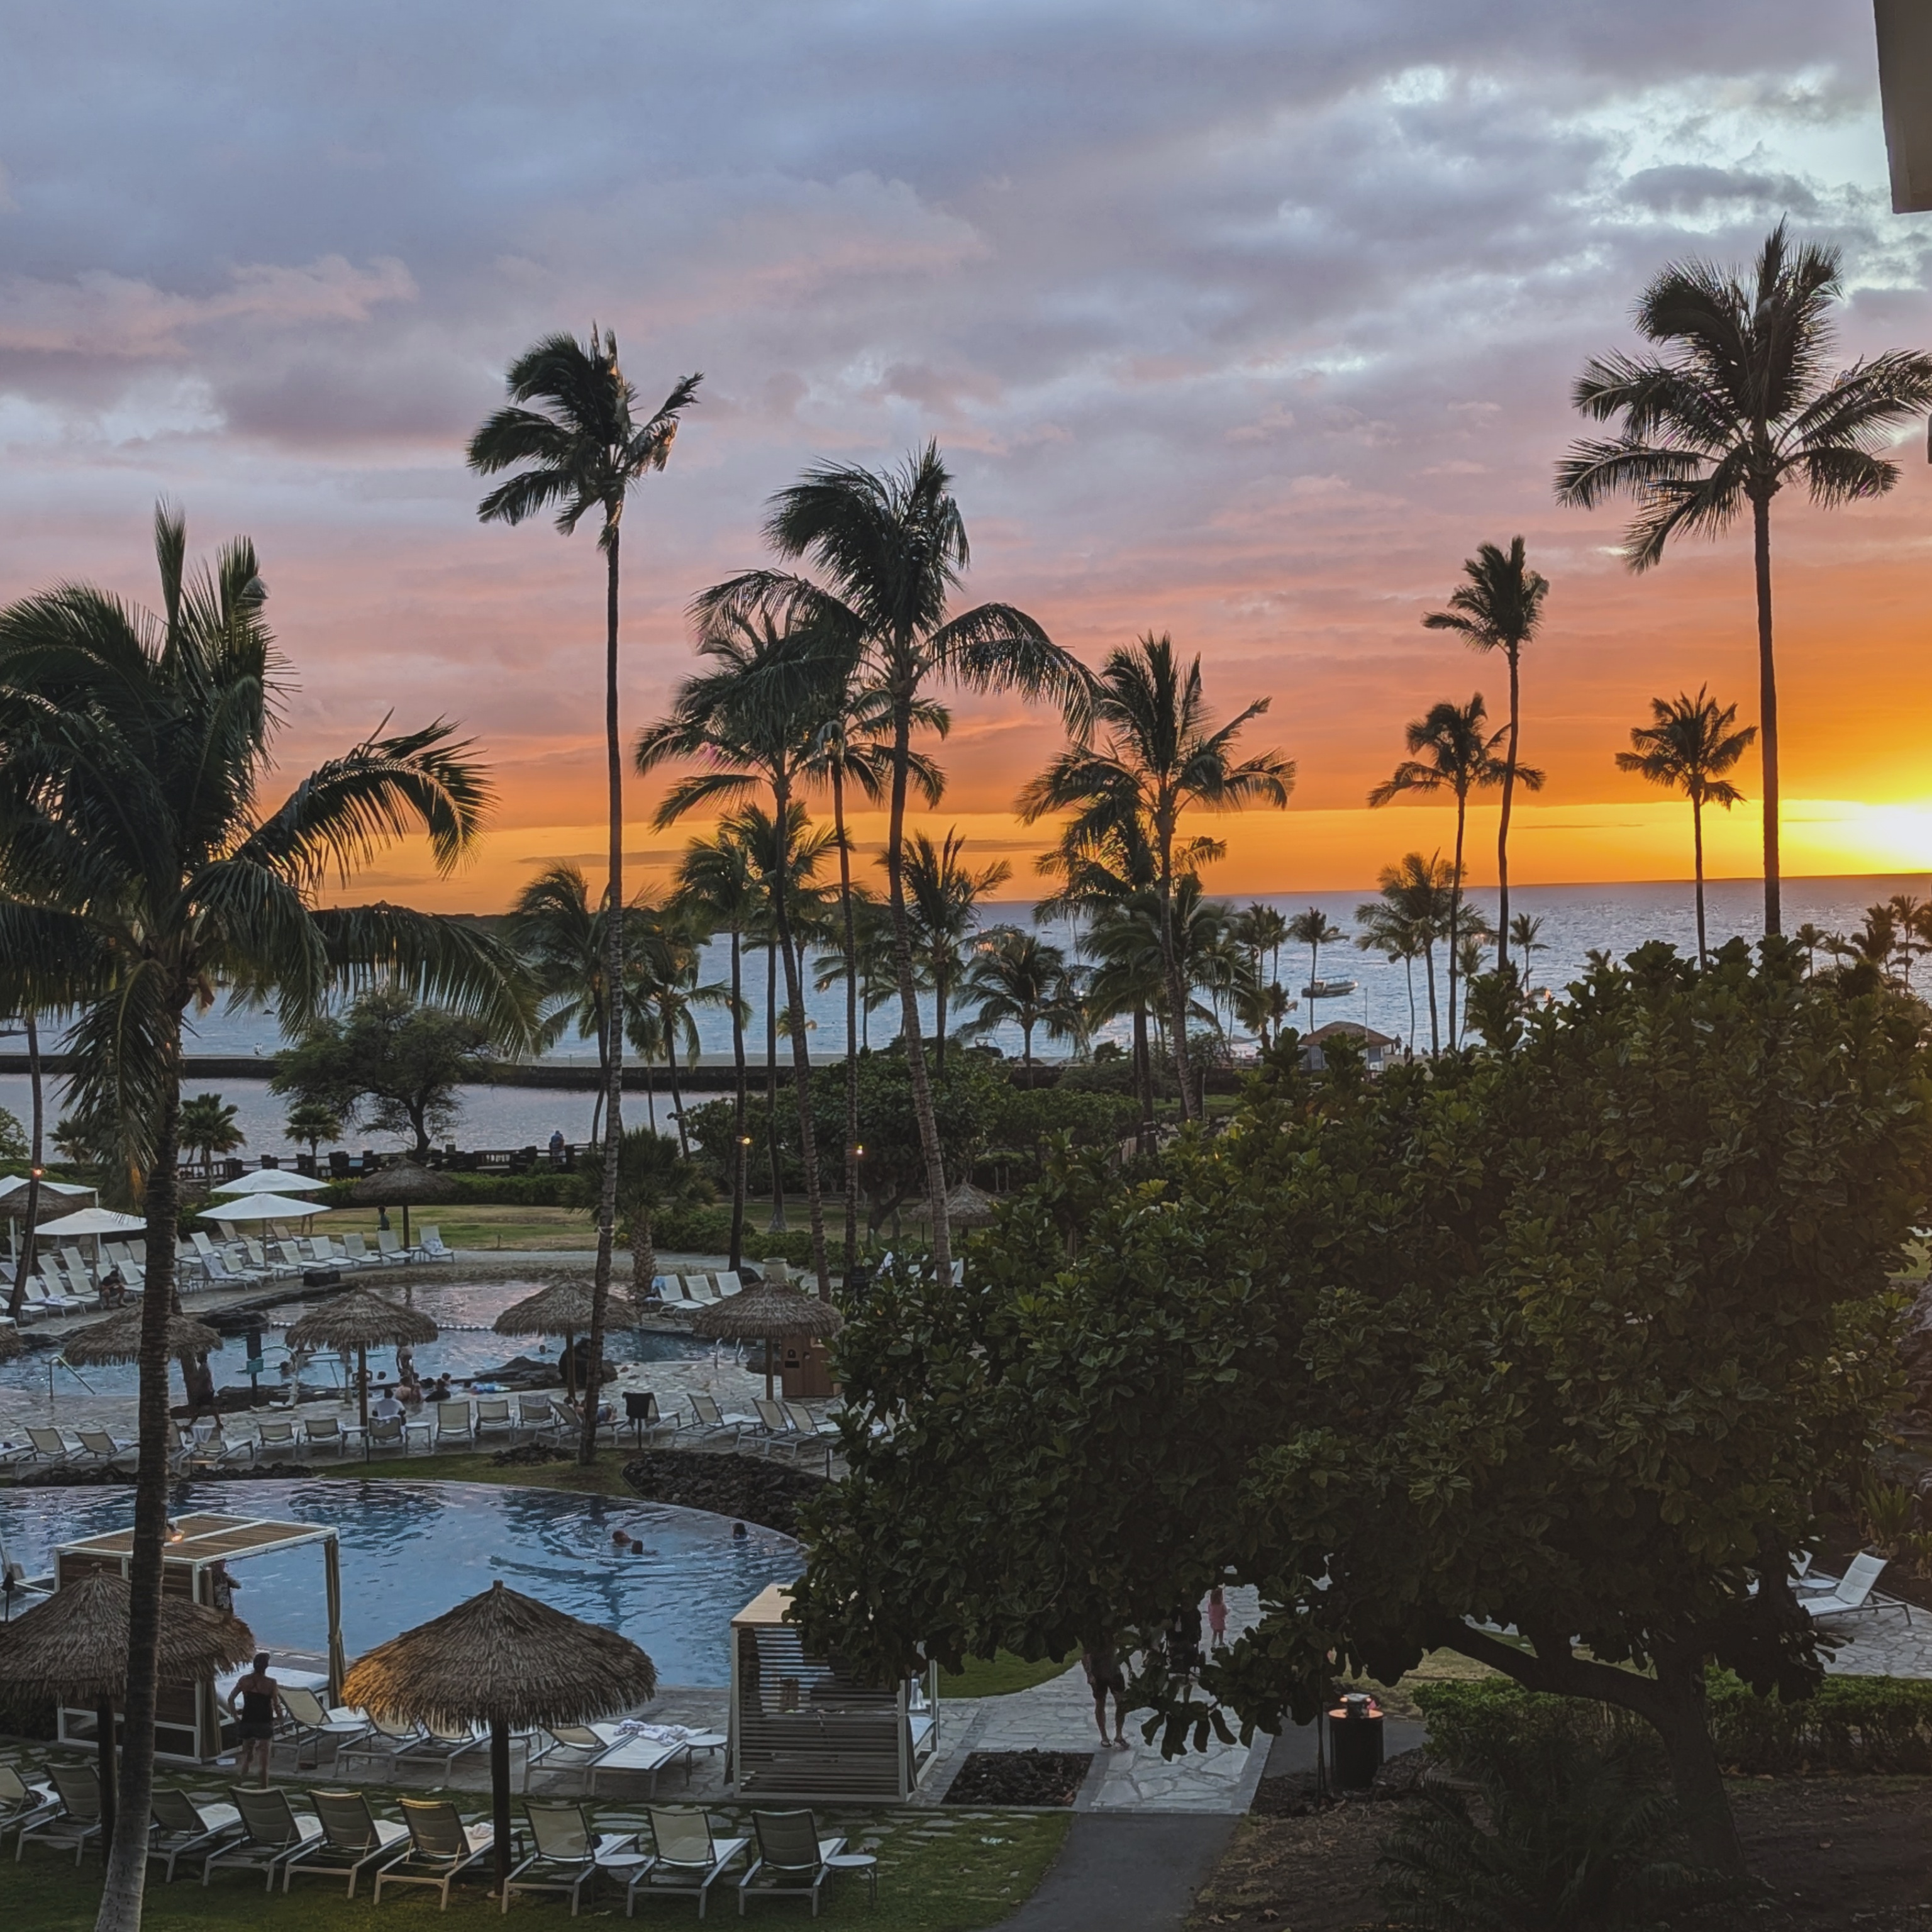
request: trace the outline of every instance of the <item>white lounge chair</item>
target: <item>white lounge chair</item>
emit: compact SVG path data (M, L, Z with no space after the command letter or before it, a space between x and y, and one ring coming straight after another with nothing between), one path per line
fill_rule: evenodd
M1873 1587L1886 1567L1886 1559L1862 1552L1852 1559L1843 1576L1833 1583L1828 1579L1817 1580L1825 1588L1799 1590L1798 1601L1814 1622L1861 1612L1876 1615L1892 1608L1904 1608L1910 1624L1910 1608L1898 1600L1875 1597Z
M184 1790L159 1787L152 1792L152 1811L154 1829L149 1841L148 1860L164 1864L164 1882L172 1882L177 1864L182 1858L212 1852L240 1834L240 1815L234 1806L225 1804L200 1804Z
M446 1441L460 1441L473 1445L477 1432L472 1403L466 1400L450 1400L437 1403L433 1442L439 1444Z
M439 1225L431 1224L422 1228L421 1240L415 1252L418 1258L430 1262L454 1262L454 1253L442 1242Z
M283 1865L283 1888L286 1894L295 1875L347 1877L347 1898L354 1898L359 1875L399 1846L408 1835L404 1826L375 1818L362 1792L317 1790L309 1793L322 1828L323 1838L296 1852Z
M392 1229L379 1232L376 1238L380 1256L387 1263L407 1262L411 1258L411 1251L404 1248L398 1235Z

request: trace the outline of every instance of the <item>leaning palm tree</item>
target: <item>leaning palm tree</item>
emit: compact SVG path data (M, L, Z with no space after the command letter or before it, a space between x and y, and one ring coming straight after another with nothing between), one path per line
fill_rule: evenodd
M1371 807L1382 807L1404 794L1449 791L1456 800L1456 837L1448 930L1448 1035L1452 1051L1458 1037L1456 987L1460 969L1460 909L1467 808L1472 792L1502 784L1504 766L1494 754L1508 728L1487 734L1486 706L1478 692L1463 706L1444 700L1406 727L1406 737L1411 758L1400 763L1389 779L1372 789L1367 800ZM1516 765L1514 778L1528 790L1540 790L1545 778L1540 769Z
M824 784L830 792L839 866L839 892L845 1001L845 1174L842 1265L849 1280L857 1261L857 1188L852 1180L858 1139L859 992L857 919L845 806L848 784L874 806L890 794L891 779L891 705L884 692L860 685L843 666L837 674L846 688L832 694L831 710L814 734L802 769L808 779ZM911 776L928 806L937 806L944 793L944 775L932 759L916 752L910 754ZM942 705L921 698L915 706L914 724L944 737L950 728L950 714Z
M961 987L962 998L977 1003L969 1024L973 1032L984 1033L1010 1022L1022 1029L1024 1069L1031 1089L1033 1040L1036 1030L1045 1027L1050 1037L1066 1037L1074 1032L1078 1022L1078 1005L1064 950L1022 928L1006 926L983 934Z
M712 838L693 839L679 862L675 877L676 896L698 906L714 929L722 926L729 935L729 991L734 1073L731 1228L728 1266L734 1273L742 1266L747 1160L747 1077L742 962L744 938L757 922L763 901L759 874L742 829L727 820Z
M1736 706L1720 707L1702 686L1695 698L1683 694L1674 700L1652 698L1651 724L1631 728L1632 750L1616 754L1618 769L1638 774L1654 783L1683 792L1692 804L1696 928L1700 964L1707 959L1702 812L1707 802L1728 809L1745 796L1724 774L1735 768L1756 735L1756 727L1735 728Z
M1883 454L1896 428L1932 410L1932 355L1891 350L1828 376L1834 336L1829 307L1842 293L1838 250L1809 244L1792 248L1781 221L1766 240L1750 277L1697 259L1668 267L1643 292L1635 314L1639 332L1670 352L1662 357L1614 354L1590 362L1574 389L1575 406L1594 421L1620 424L1614 439L1579 440L1557 469L1558 500L1588 509L1618 494L1634 497L1637 508L1623 548L1629 568L1640 572L1658 563L1678 532L1712 536L1730 526L1748 506L1753 527L1764 788L1762 824L1766 932L1780 933L1779 729L1773 642L1769 510L1774 496L1791 482L1825 508L1877 497L1894 487L1899 468Z
M1111 652L1098 677L1093 712L1106 737L1096 747L1084 734L1022 790L1017 808L1024 822L1031 824L1051 812L1070 811L1079 835L1104 836L1109 828L1131 822L1154 856L1169 1012L1183 1016L1188 1008L1173 920L1179 880L1220 853L1214 841L1181 841L1180 820L1193 807L1229 812L1258 804L1285 808L1294 781L1294 762L1271 751L1237 760L1233 746L1246 724L1268 710L1268 699L1256 700L1218 730L1210 726L1198 656L1184 668L1168 637L1149 635ZM1184 1016L1172 1028L1172 1042L1184 1120L1195 1118L1199 1108L1190 1070Z
M1438 854L1427 855L1412 850L1395 865L1384 868L1378 878L1379 898L1357 906L1358 944L1366 950L1383 950L1391 960L1401 959L1408 968L1418 956L1424 961L1431 1029L1431 1055L1441 1051L1441 1032L1434 961L1435 945L1449 934L1454 912L1458 909L1457 874ZM1415 1033L1412 976L1411 980L1412 1040Z
M512 364L506 377L511 401L477 430L466 452L470 468L484 476L514 472L481 500L479 518L514 524L554 508L557 529L569 536L586 516L595 516L605 563L605 724L608 831L607 907L622 908L623 770L619 713L620 544L622 519L630 493L646 476L665 468L683 411L694 403L701 376L694 374L679 381L654 413L640 420L636 413L637 392L620 369L614 334L593 328L587 345L564 333L541 340ZM606 925L605 1134L586 1370L594 1388L602 1372L604 1324L612 1264L621 1123L625 922L614 917ZM597 1404L586 1403L579 1460L594 1461Z
M841 464L818 466L773 500L764 530L781 556L812 561L824 581L771 569L748 572L705 594L704 612L782 608L842 635L867 666L866 682L886 694L890 710L892 771L886 857L896 967L909 1079L932 1208L932 1246L938 1278L944 1280L951 1264L944 1162L921 1040L917 985L903 881L904 818L918 704L940 682L1055 701L1074 727L1084 722L1090 684L1087 672L1028 615L1008 604L990 603L949 616L949 603L970 559L965 525L936 442L884 474Z
M837 686L826 680L824 634L808 628L787 630L768 613L755 617L716 605L698 646L710 667L679 686L668 716L640 734L634 752L638 770L647 775L668 761L696 762L700 768L676 781L656 811L653 822L662 829L700 806L740 806L759 789L770 790L772 824L777 832L765 877L780 962L785 976L787 1019L792 1045L794 1088L815 1271L821 1299L830 1299L830 1283L814 1118L800 945L788 886L793 857L788 845L805 764L824 710Z
M1495 544L1484 543L1464 565L1465 581L1450 592L1448 610L1426 614L1424 627L1454 632L1478 651L1502 650L1510 674L1507 747L1502 758L1502 801L1498 836L1499 967L1508 965L1510 934L1508 843L1520 749L1520 671L1522 650L1535 636L1549 586L1544 578L1527 566L1524 539L1518 535L1507 552Z
M0 977L10 1001L74 1010L68 1094L141 1196L147 1225L122 1796L126 1817L146 1817L152 1790L162 1568L169 1486L168 1334L175 1308L184 1025L225 986L245 998L274 1002L286 1031L313 1019L333 991L391 982L484 1018L502 1039L520 1045L530 1032L514 959L481 929L397 907L321 907L320 898L392 842L421 828L445 873L472 849L490 793L484 773L447 724L366 740L314 770L277 806L262 801L286 687L251 544L232 542L212 568L189 571L181 520L163 509L154 526L163 602L154 614L90 585L64 585L0 610ZM146 1860L146 1834L125 1831L110 1849L98 1925L118 1932L138 1928Z
M1323 945L1341 943L1348 935L1330 920L1324 910L1318 907L1312 906L1286 921L1286 937L1296 943L1309 946L1310 952L1310 982L1305 996L1312 1000L1316 997L1314 988L1318 985L1318 954Z
M937 846L924 831L915 832L908 842L903 876L914 955L934 996L934 1070L943 1078L950 994L959 974L962 950L978 931L980 902L1011 878L1011 866L1004 860L975 872L963 863L965 840L951 829Z

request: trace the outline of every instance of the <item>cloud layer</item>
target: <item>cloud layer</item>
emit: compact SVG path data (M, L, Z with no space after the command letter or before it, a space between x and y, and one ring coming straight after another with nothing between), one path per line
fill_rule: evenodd
M1552 804L1635 798L1610 759L1652 692L1704 681L1747 701L1752 690L1747 562L1737 542L1689 550L1639 584L1610 555L1616 523L1554 508L1550 466L1574 428L1566 390L1585 355L1624 342L1633 296L1664 262L1689 252L1741 257L1780 214L1846 250L1844 353L1932 340L1926 228L1888 214L1867 7L1856 0L1714 0L1706 6L1400 0L1358 4L595 4L560 15L494 4L152 10L110 2L90 10L18 5L0 103L0 595L73 574L142 590L147 505L168 494L203 542L244 527L256 537L302 688L289 758L325 751L385 712L459 715L496 758L508 825L491 868L456 896L500 899L543 827L576 850L596 820L598 568L589 539L478 526L460 449L518 348L548 328L611 325L647 393L704 369L704 404L632 514L627 704L640 722L686 663L682 608L712 578L754 561L760 505L814 455L882 461L934 435L952 458L975 540L974 592L1020 601L1088 655L1150 627L1203 652L1223 703L1272 696L1263 734L1300 761L1298 811L1234 837L1286 887L1331 870L1318 844L1396 754L1402 719L1494 676L1418 624L1478 542L1522 531L1555 586L1550 638L1529 680L1529 754L1551 770ZM1927 472L1917 466L1889 501L1826 519L1780 504L1788 793L1822 799L1910 800L1932 699L1923 639ZM983 702L962 706L950 806L996 814L1053 738L1048 722Z

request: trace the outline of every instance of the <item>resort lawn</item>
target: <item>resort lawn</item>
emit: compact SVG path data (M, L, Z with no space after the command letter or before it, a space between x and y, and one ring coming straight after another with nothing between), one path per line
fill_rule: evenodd
M578 1493L609 1495L637 1501L637 1494L623 1480L622 1469L632 1453L626 1446L616 1449L602 1447L597 1463L586 1469L572 1462L501 1466L494 1461L495 1451L423 1455L357 1464L345 1460L339 1472L345 1478L475 1483L566 1490Z
M902 1810L817 1814L822 1832L846 1834L854 1850L874 1850L879 1859L879 1900L871 1907L861 1879L835 1877L821 1894L820 1924L874 1928L876 1932L971 1932L998 1924L1034 1891L1060 1845L1069 1820L1066 1813ZM505 1916L479 1882L456 1888L447 1914L439 1914L434 1892L413 1887L386 1894L379 1908L368 1896L366 1880L353 1902L344 1897L342 1882L297 1879L289 1895L265 1896L260 1876L218 1870L208 1889L188 1876L170 1886L150 1883L142 1922L147 1932L198 1932L205 1927L274 1925L278 1932L386 1932L386 1928L502 1925ZM26 1932L92 1932L100 1897L100 1864L92 1858L77 1871L70 1858L29 1846L23 1864L8 1863L0 1890L6 1924ZM567 1902L559 1894L517 1898L511 1915L523 1923L569 1924ZM687 1897L640 1903L638 1923L694 1921L694 1902ZM583 1918L623 1920L623 1894L606 1886L584 1906ZM802 1904L789 1900L754 1901L749 1910L774 1924L807 1916ZM736 1924L730 1874L715 1886L710 1915ZM632 1814L604 1804L596 1807L601 1828L620 1829ZM455 1793L466 1816L479 1815L488 1806L482 1793ZM710 1807L715 1825L722 1828L736 1808Z
M458 1204L412 1210L411 1238L422 1225L437 1226L446 1246L469 1250L588 1251L595 1246L595 1228L588 1214L581 1209L508 1205ZM352 1231L370 1236L378 1229L378 1210L372 1208L335 1209L317 1227L338 1238ZM400 1235L402 1222L399 1210L391 1210L391 1228ZM628 1253L622 1257L621 1267L628 1279Z
M1070 1660L1028 1662L1013 1654L1001 1651L992 1661L970 1658L960 1673L940 1673L940 1695L950 1698L970 1698L1008 1694L1034 1687L1062 1675L1070 1666Z

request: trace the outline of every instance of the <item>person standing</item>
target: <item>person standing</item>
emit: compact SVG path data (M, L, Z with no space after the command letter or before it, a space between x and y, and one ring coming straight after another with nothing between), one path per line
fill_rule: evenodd
M277 1712L280 1704L278 1684L268 1674L269 1654L256 1653L250 1672L238 1680L229 1698L230 1710L238 1714L239 1747L237 1761L238 1780L246 1781L254 1754L260 1752L260 1783L265 1789L269 1783L270 1754Z
M1227 1610L1223 1586L1217 1583L1211 1587L1208 1595L1206 1617L1210 1639L1209 1648L1211 1654L1222 1648L1226 1640Z
M1103 1747L1122 1750L1130 1748L1124 1735L1127 1690L1124 1667L1110 1637L1084 1651L1081 1663L1094 1698L1095 1716ZM1110 1741L1107 1720L1107 1703L1110 1695L1114 1702L1114 1733Z

